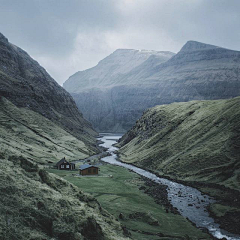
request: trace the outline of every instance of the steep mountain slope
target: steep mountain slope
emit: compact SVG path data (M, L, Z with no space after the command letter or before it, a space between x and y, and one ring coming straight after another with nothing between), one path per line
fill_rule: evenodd
M0 221L0 240L19 240L32 239L37 240L44 239L48 240L53 239L64 240L69 239L73 240L100 239L98 240L129 239L123 233L122 226L109 213L104 210L94 198L81 192L78 187L71 184L53 174L49 174L31 161L21 157L11 157L7 160L0 157L0 162L1 166L0 173L0 212L1 216Z
M148 72L148 69L161 63L166 61L174 55L172 52L161 52L141 50L133 50L119 49L112 54L101 61L99 63L96 67L80 72L78 72L69 78L64 84L64 88L70 92L77 104L78 108L82 111L84 116L90 121L97 130L102 131L125 131L131 127L136 120L141 115L142 111L148 107L153 106L145 99L149 98L148 93L142 88L138 89L135 85L132 85L132 79L126 80L126 76L135 69L141 68L143 72Z
M79 112L71 96L54 81L39 64L30 58L24 51L9 43L5 37L0 34L0 164L0 212L1 216L0 223L0 240L51 239L61 240L70 239L74 240L99 239L127 239L121 225L109 213L102 209L98 202L92 197L85 194L76 187L53 174L49 174L42 168L59 160L64 156L69 160L84 158L97 152L94 135L97 134Z
M161 91L159 95L162 101L168 101L175 98L176 101L201 100L203 99L208 100L235 97L240 95L240 52L226 49L210 45L192 41L188 41L183 47L179 53L174 56L168 61L160 65L152 75L146 79L146 82L152 83L157 83L160 88L161 86Z
M3 96L9 100L18 107L28 108L38 113L52 121L79 139L89 143L89 145L93 145L95 132L91 127L91 125L84 119L78 110L71 96L51 78L49 74L34 60L25 52L23 50L8 42L7 38L0 34L0 96Z
M157 106L151 109L147 110L130 131L124 135L119 144L120 148L120 160L145 168L165 177L169 177L188 185L196 187L201 191L213 197L217 201L210 205L208 210L215 220L224 229L239 235L240 223L240 132L240 97L227 100L193 101L185 103L173 103L169 105Z
M123 136L120 142L120 157L122 161L133 163L137 165L177 179L200 181L210 183L216 183L234 189L239 190L240 182L240 103L240 97L227 100L203 101L192 101L185 103L175 103L168 105L157 106L146 111L133 128Z
M235 97L240 95L240 52L226 49L194 41L188 41L176 55L164 52L171 59L159 60L159 56L153 54L139 65L120 75L115 76L107 75L110 71L106 69L104 59L98 66L100 78L95 72L96 67L85 71L72 76L66 82L64 86L71 94L87 119L90 120L97 129L103 131L125 130L129 129L140 116L145 109L156 105L195 100L205 100L229 98ZM100 73L101 69L105 77L104 79ZM86 78L84 74L86 72L88 77ZM86 79L89 80L86 87ZM115 62L120 61L117 57Z
M94 154L95 149L91 149L87 143L78 139L63 129L55 123L28 108L19 108L3 97L0 97L0 150L1 156L7 158L10 156L21 156L32 159L35 162L43 164L56 162L65 157L70 160L82 159Z
M84 89L98 88L113 87L124 83L131 84L131 82L125 82L125 74L127 74L150 58L154 57L159 63L164 62L174 55L174 54L170 52L152 51L143 50L125 49L118 49L110 55L98 63L98 65L90 69L83 71L78 72L71 76L69 78L63 85L66 90L72 93L76 93L80 92Z

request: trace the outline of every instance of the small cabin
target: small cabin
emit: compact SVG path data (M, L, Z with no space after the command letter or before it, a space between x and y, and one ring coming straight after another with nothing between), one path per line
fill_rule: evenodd
M64 158L60 160L60 161L56 163L55 167L59 170L71 170L75 169L75 164L73 163L68 162L65 158L64 156Z
M99 169L97 166L86 164L84 164L80 166L79 169L79 174L82 175L98 175Z

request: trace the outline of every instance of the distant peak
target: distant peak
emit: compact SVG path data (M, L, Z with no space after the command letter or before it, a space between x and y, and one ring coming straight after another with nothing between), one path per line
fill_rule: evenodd
M138 50L132 49L116 49L114 52L114 53L119 52L131 52L136 51Z
M195 41L189 41L182 47L181 51L188 51L201 50L212 49L219 48L219 47L212 45L199 42Z
M0 41L3 42L8 43L8 39L0 32Z
M129 54L134 53L149 54L149 55L151 54L155 55L155 54L159 55L157 54L172 54L172 55L176 54L169 51L158 51L154 50L138 49L117 49L112 53L115 54L120 53L124 53Z

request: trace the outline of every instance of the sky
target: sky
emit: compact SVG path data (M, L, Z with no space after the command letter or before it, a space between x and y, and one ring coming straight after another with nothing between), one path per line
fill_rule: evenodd
M24 49L32 57L39 62L60 85L76 72L90 68L96 65L99 61L119 48L142 49L162 51L169 51L177 53L188 40L193 40L240 51L240 0L0 0L0 32L6 36L10 42Z

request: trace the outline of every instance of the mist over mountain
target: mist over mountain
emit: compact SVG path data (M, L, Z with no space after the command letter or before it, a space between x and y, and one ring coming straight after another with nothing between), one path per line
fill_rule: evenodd
M175 54L170 52L162 52L142 50L123 49L119 49L104 59L95 67L84 71L78 72L69 78L63 85L65 89L71 93L74 99L86 118L90 121L97 130L102 131L124 131L130 127L141 114L142 111L147 107L152 106L143 98L147 97L148 93L144 94L144 89L135 86L135 75L133 79L130 74L139 74L138 68L142 70L142 74L148 73L154 67L170 59ZM145 96L141 99L134 95L138 95L143 93ZM129 75L131 79L126 79Z
M80 92L84 89L98 88L113 87L118 85L127 84L131 84L131 81L127 82L125 80L126 74L131 73L132 70L140 66L148 60L149 60L153 63L154 62L161 63L166 61L175 54L174 53L168 52L161 52L145 50L123 49L118 49L110 55L99 62L97 66L87 70L78 72L71 76L64 84L64 88L70 92L78 93L80 90Z
M194 41L188 41L176 55L172 53L168 52L140 51L136 50L118 50L106 58L100 61L98 65L90 69L84 71L78 72L69 78L64 84L64 88L70 92L76 102L78 107L98 131L125 131L130 129L145 109L157 105L194 100L203 100L231 98L240 95L240 52Z

